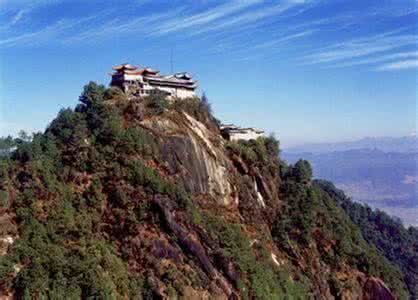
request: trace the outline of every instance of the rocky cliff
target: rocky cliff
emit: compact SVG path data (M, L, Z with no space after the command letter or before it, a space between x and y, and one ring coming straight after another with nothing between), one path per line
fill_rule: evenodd
M280 161L278 142L273 136L247 142L228 142L221 137L217 120L212 116L208 104L195 98L170 103L158 95L147 98L128 98L123 93L90 83L85 88L75 109L62 110L44 133L35 135L31 142L22 141L10 159L0 161L0 299L33 298L192 299L283 299L287 298L340 299L389 299L408 298L401 273L362 238L361 233L326 191L311 181L311 171L308 163L303 161L293 166Z

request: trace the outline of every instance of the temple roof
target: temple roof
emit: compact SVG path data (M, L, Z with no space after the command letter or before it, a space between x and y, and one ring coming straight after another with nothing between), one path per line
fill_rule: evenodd
M136 78L130 77L129 80L143 80L147 81L151 84L162 86L166 85L174 87L182 87L190 89L193 89L197 87L197 81L193 80L191 74L186 72L182 72L169 75L163 75L159 73L159 71L148 67L144 67L140 69L127 63L112 67L115 72L113 74L109 74L116 80L124 80L119 77L125 75L138 75L134 77Z
M125 74L134 75L142 75L142 70L128 70L124 71Z
M127 63L126 64L122 64L117 66L112 67L112 69L117 71L126 70L135 70L138 68L136 67L131 65Z
M174 76L175 77L179 79L189 80L192 79L192 75L190 73L186 72L178 72L180 73L175 73Z
M141 70L142 74L146 73L154 75L158 74L160 72L157 70L155 70L148 67L146 67Z

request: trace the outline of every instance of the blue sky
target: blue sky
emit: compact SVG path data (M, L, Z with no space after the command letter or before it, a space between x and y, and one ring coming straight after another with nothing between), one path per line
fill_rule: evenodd
M226 122L233 122L243 126L256 126L275 133L284 146L307 142L352 140L366 136L402 136L416 132L417 114L417 72L418 66L417 33L418 1L414 0L346 0L291 0L273 1L251 0L244 1L230 0L167 0L163 1L137 0L118 1L114 0L0 0L0 135L15 134L20 130L43 130L61 108L75 105L84 84L91 80L108 85L110 66L125 62L157 68L164 73L170 72L170 54L173 53L174 71L190 71L199 80L201 89L207 93L217 117Z

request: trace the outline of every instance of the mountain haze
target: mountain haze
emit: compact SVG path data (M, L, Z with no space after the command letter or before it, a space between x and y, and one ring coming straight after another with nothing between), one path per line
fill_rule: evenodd
M285 151L289 153L303 153L307 152L316 154L321 153L325 153L337 151L343 151L367 149L377 149L386 152L411 153L418 153L418 138L414 133L414 135L402 137L368 137L358 140L345 142L329 143L318 143L304 144L297 146L285 148Z

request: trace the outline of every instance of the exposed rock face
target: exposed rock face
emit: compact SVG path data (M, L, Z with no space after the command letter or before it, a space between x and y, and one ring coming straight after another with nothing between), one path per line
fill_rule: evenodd
M383 281L377 278L368 278L363 288L364 288L364 294L363 299L368 300L378 299L385 300L395 300L396 298Z
M232 190L228 175L228 169L231 165L224 152L219 149L214 143L222 143L221 137L208 130L204 125L184 112L184 118L178 119L171 118L167 119L155 118L144 120L142 124L156 132L163 140L163 158L168 164L169 175L179 177L188 190L195 194L209 194L221 204L228 205L233 201L232 194Z
M365 274L361 272L355 271L350 274L339 274L340 278L346 282L350 284L351 288L343 291L341 297L342 299L347 300L353 299L370 300L392 300L399 299L386 285L381 279L373 277L369 277Z

